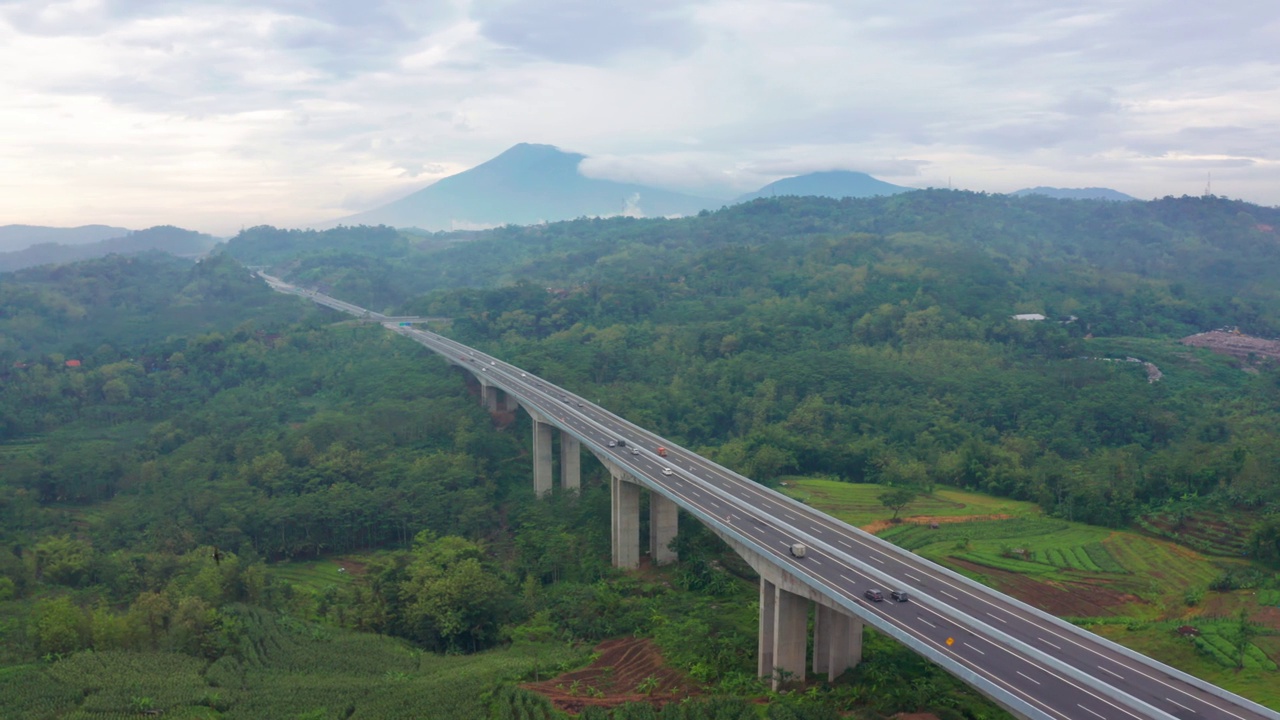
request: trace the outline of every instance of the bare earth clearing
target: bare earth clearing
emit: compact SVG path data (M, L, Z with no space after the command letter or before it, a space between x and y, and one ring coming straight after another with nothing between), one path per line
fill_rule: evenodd
M559 710L576 713L589 705L612 707L628 702L648 702L660 705L700 693L700 687L680 673L666 666L660 653L650 639L628 637L608 640L595 647L599 657L587 667L538 683L527 683L523 687L547 697Z
M1268 357L1280 360L1280 341L1271 340L1219 330L1184 337L1180 342L1186 345L1207 348L1217 353L1229 355L1244 360L1248 360L1252 357Z

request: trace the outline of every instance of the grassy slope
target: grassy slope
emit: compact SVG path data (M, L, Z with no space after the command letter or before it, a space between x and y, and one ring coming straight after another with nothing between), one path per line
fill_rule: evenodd
M402 640L305 624L246 608L239 613L242 630L239 652L212 663L189 656L165 653L81 652L50 665L30 665L0 669L0 717L101 719L139 717L143 711L162 711L165 718L311 718L463 718L484 717L484 694L504 681L533 675L536 667L542 676L581 661L578 653L563 645L523 645L466 656L440 656L415 650Z
M1196 649L1192 641L1174 632L1179 625L1190 624L1210 630L1231 625L1227 619L1244 610L1261 627L1252 642L1273 661L1280 660L1280 607L1280 591L1209 593L1193 607L1185 602L1189 591L1203 591L1226 567L1244 564L1240 561L1214 558L1171 542L1130 531L1109 529L1046 518L1034 504L943 488L907 507L900 526L882 522L892 514L877 501L883 486L789 477L783 492L852 524L872 528L883 537L928 558L1030 602L1068 595L1091 595L1114 616L1076 619L1108 638L1270 706L1280 708L1280 672L1259 668L1231 669ZM938 530L911 521L942 519ZM965 517L973 518L967 522L946 522Z
M784 479L783 491L792 497L814 506L852 525L863 526L888 518L892 513L877 498L887 489L882 485L850 483L821 479L791 477ZM939 487L934 493L919 498L902 513L902 518L923 517L965 517L991 515L1014 517L1040 516L1041 510L1036 504L947 488Z

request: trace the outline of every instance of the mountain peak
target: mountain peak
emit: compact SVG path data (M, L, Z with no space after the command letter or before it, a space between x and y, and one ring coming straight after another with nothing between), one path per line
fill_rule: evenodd
M786 178L769 184L757 191L737 198L739 202L747 201L762 197L794 195L795 196L820 196L838 198L852 197L857 198L897 194L914 189L884 182L862 172L842 170L814 172L798 176Z
M1134 197L1110 188L1095 187L1077 188L1062 188L1043 186L1039 186L1016 191L1010 194L1016 196L1039 195L1059 199L1086 199L1116 201L1135 201Z
M516 178L527 179L534 177L577 175L580 162L585 159L585 155L563 151L555 146L542 144L520 143L511 147L502 153L468 171L443 179L441 183L472 174L483 176L490 175L500 175L508 179Z
M417 227L430 230L488 227L505 224L528 224L590 216L594 217L622 215L643 216L689 215L714 205L713 201L639 185L589 178L579 174L578 167L587 156L543 144L520 143L478 166L448 177L394 202L338 221L355 224L387 224L396 227Z

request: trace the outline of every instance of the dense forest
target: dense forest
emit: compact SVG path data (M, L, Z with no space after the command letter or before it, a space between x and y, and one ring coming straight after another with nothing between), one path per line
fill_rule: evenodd
M1220 198L1172 198L1146 203L1113 203L931 191L859 200L800 198L762 200L684 220L648 221L619 218L496 230L472 239L440 233L422 244L384 228L346 228L315 235L256 227L230 242L226 251L254 262L276 261L292 279L403 312L451 318L454 336L611 402L611 406L766 482L784 471L919 486L943 482L1036 501L1064 517L1117 526L1130 522L1146 507L1185 497L1205 497L1266 512L1280 501L1275 369L1241 373L1224 360L1202 356L1191 369L1149 383L1143 365L1099 361L1132 357L1168 366L1194 354L1172 342L1179 337L1225 325L1264 335L1280 335L1280 299L1273 278L1280 275L1280 212ZM1013 321L1016 313L1043 313L1045 322ZM417 299L396 302L419 288L431 290Z
M0 696L21 687L28 717L62 717L88 694L56 667L92 652L199 659L186 703L230 717L255 717L251 698L286 690L254 682L322 655L310 643L405 643L361 651L380 658L415 652L482 657L490 686L576 661L572 644L638 633L655 639L672 664L721 694L756 695L751 574L694 522L680 526L681 562L662 578L622 575L609 568L607 487L588 480L581 495L535 502L529 485L526 417L491 417L470 396L464 377L413 343L270 292L245 266L255 266L375 309L433 316L443 332L534 371L764 483L795 473L923 493L944 484L1033 501L1059 518L1121 528L1174 505L1238 512L1245 550L1259 563L1280 563L1280 370L1264 360L1242 362L1176 343L1183 335L1228 325L1262 336L1280 334L1278 211L1215 197L1110 204L927 191L867 200L771 199L678 220L593 219L474 233L411 235L384 228L343 228L319 233L253 227L198 264L156 253L29 269L0 277L0 602ZM872 637L866 662L824 701L793 707L778 696L779 717L816 717L836 706L867 715L929 708L944 717L998 717L998 712L893 644ZM294 561L360 555L359 570L313 593L282 580L276 569ZM537 700L515 691L491 697L494 717L542 717ZM419 659L374 673L389 686L430 673ZM333 696L315 717L340 717L348 696ZM906 668L914 681L891 690L887 677ZM1043 313L1041 322L1011 319L1017 313Z
M792 275L776 274L766 283L758 274L761 266L781 256L796 262L819 244L862 237L891 246L891 256L932 271L921 278L902 277L910 291L941 293L936 299L964 315L1009 314L1011 307L1058 316L1091 314L1095 333L1132 335L1200 329L1226 322L1258 335L1280 335L1275 278L1280 271L1280 210L1211 196L1125 203L1066 200L932 190L885 197L837 200L815 197L762 199L690 218L658 221L619 217L470 232L411 235L384 228L343 228L322 232L253 227L227 242L226 251L249 265L268 265L294 280L326 287L345 300L377 310L395 308L411 297L434 290L507 286L524 279L542 287L567 288L595 283L636 288L642 299L666 280L697 280L702 271L714 272L696 290L723 295L735 289L724 284L729 276L762 292L788 293ZM823 278L827 284L860 287L863 281L836 273ZM844 257L811 257L835 272ZM639 303L618 318L629 322L647 309ZM903 262L881 268L892 276Z

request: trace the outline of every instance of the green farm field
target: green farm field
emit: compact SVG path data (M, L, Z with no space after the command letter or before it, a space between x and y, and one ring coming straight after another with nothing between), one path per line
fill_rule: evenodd
M1228 567L1239 566L1241 561L1212 558L1172 542L1125 530L1117 530L1046 517L1036 504L943 487L919 498L902 512L902 523L886 522L892 513L877 500L885 486L815 479L789 478L784 489L789 495L916 553L1000 588L1013 575L1051 586L1064 584L1069 589L1095 585L1117 600L1108 605L1134 605L1128 610L1146 616L1168 604L1181 605L1187 589L1205 588Z
M852 525L860 526L885 521L891 514L877 497L887 490L883 485L844 482L812 478L788 477L783 479L783 493L820 509ZM933 493L920 497L901 514L908 522L913 518L968 518L976 516L1037 517L1043 513L1037 504L939 486Z
M349 582L353 573L350 568L358 568L369 559L370 555L344 555L344 556L303 561L292 561L275 563L267 566L268 575L273 578L287 582L296 589L314 592L321 590L328 585L345 584Z

